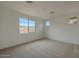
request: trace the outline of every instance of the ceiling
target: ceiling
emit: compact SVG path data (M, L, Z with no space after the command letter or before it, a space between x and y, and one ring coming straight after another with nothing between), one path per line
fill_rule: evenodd
M8 2L4 1L5 2L1 1L3 2L0 1L0 6L3 6L11 8L20 12L31 16L38 17L45 19L49 19L53 17L61 15L75 12L79 11L79 2L77 1L69 1L71 2L67 1L33 1L33 3L31 4L25 2L27 1L6 1ZM51 11L52 13L52 11L56 12L54 14L50 14Z

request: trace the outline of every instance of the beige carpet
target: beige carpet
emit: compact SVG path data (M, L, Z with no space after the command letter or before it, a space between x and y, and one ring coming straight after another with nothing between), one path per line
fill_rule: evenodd
M22 45L11 48L0 50L0 57L2 58L3 56L3 58L7 57L16 58L60 58L65 57L63 58L67 57L66 58L72 57L71 58L75 57L79 57L79 46L77 45L75 45L67 43L57 41L46 39L43 39L36 41L26 44L22 44Z

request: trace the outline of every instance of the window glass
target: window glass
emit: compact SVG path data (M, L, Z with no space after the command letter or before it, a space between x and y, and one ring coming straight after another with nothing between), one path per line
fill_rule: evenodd
M19 19L20 23L19 21L20 27L20 33L28 33L28 19L22 18Z
M35 21L31 20L29 20L29 32L35 32Z

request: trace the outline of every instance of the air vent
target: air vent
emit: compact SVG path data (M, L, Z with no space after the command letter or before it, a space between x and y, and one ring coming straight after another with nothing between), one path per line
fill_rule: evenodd
M50 14L54 14L56 12L52 11L51 10Z

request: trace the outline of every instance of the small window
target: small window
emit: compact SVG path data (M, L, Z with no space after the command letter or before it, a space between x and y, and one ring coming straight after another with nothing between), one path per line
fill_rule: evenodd
M50 22L48 21L46 21L45 25L48 26L50 26Z

